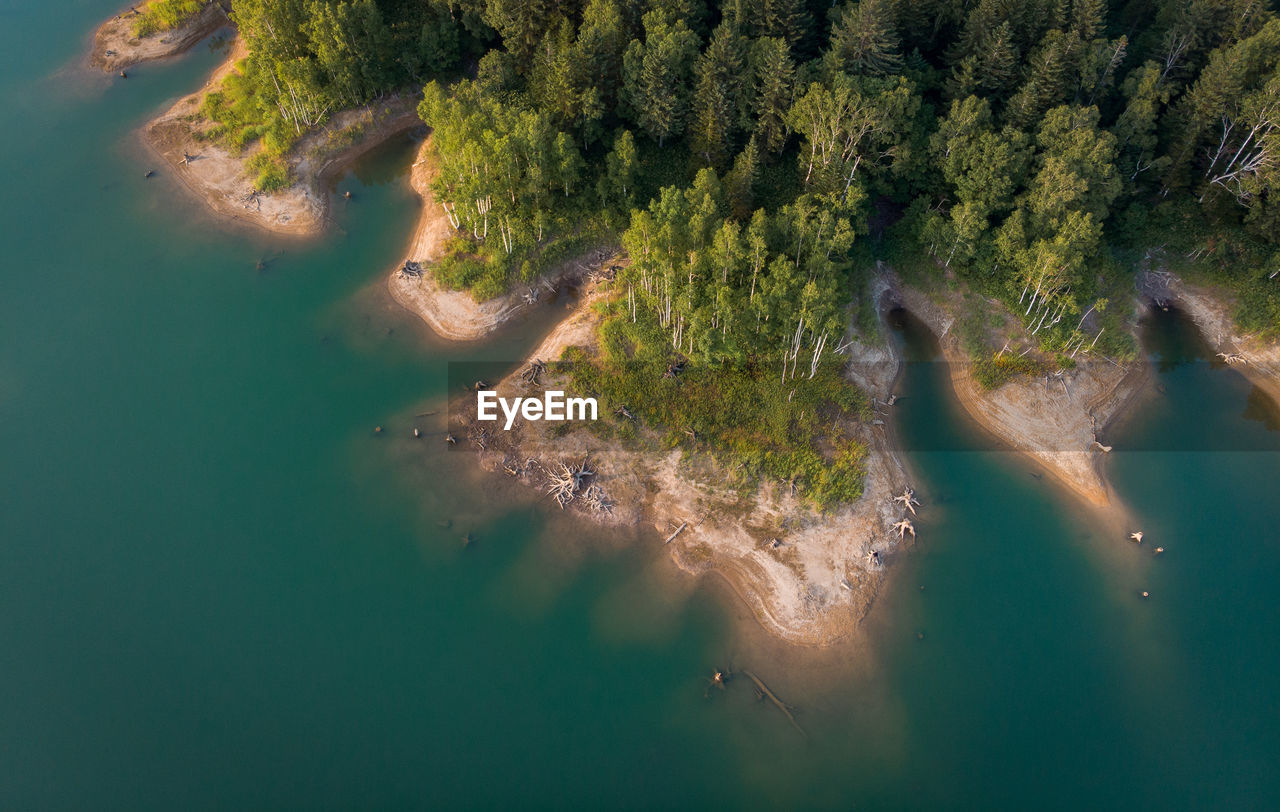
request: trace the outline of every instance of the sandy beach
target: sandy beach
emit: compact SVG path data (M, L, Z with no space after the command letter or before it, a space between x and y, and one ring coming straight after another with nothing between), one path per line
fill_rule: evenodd
M286 189L253 195L255 174L245 166L251 150L238 155L218 144L199 136L211 126L197 115L204 95L215 88L245 55L244 43L238 39L229 55L200 90L186 96L144 128L144 141L182 184L220 218L278 235L300 237L317 236L327 225L329 209L328 183L364 154L394 136L421 125L416 110L416 97L401 94L380 102L336 113L325 125L306 135L291 149L288 157L296 182Z
M410 185L421 200L421 212L407 251L388 277L388 289L399 304L417 315L442 338L457 341L475 341L483 338L529 308L524 299L526 290L557 286L565 278L582 274L593 261L598 266L601 254L613 252L612 247L603 245L564 262L544 275L529 287L517 287L505 294L479 303L466 291L450 290L440 285L426 266L443 255L446 242L454 232L442 208L435 201L430 185L439 167L429 137L421 146L411 169ZM419 276L412 276L399 272L406 262L417 263L426 269Z

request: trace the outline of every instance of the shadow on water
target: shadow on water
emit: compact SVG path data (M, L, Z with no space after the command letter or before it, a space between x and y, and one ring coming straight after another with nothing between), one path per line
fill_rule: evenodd
M1167 704L1158 730L1165 734L1161 744L1184 806L1252 808L1274 807L1280 796L1280 782L1268 763L1280 747L1280 731L1268 709L1277 705L1275 674L1280 668L1280 650L1269 643L1280 631L1280 536L1280 505L1273 493L1280 470L1280 438L1275 434L1274 407L1236 370L1217 361L1191 321L1183 313L1156 311L1143 320L1143 343L1157 368L1157 395L1123 427L1116 443L1139 450L1122 453L1113 461L1114 481L1146 521L1151 541L1167 549L1152 572L1151 591L1163 616L1166 645L1181 655L1181 669L1151 675L1152 683L1164 686Z

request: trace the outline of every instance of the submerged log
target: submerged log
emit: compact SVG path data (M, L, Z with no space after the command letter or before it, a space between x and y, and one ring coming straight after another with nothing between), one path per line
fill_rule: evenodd
M798 723L794 717L789 706L777 697L760 678L750 671L743 671L752 681L755 685L758 693L761 697L768 698L787 718L790 722L801 734L807 738L807 735Z

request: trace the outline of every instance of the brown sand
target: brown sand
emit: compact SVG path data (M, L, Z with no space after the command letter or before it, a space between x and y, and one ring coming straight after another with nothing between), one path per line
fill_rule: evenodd
M394 136L420 125L414 97L400 96L335 114L325 125L303 137L287 157L298 181L286 189L250 198L256 176L245 166L253 147L238 155L200 135L210 126L198 113L204 95L216 87L246 54L242 40L237 40L226 62L218 68L200 90L185 97L145 128L145 142L167 163L184 186L203 201L218 216L274 234L304 237L317 236L327 224L329 205L327 183L365 153ZM188 153L194 160L183 160Z
M127 9L107 20L95 32L89 58L89 64L106 72L117 72L141 62L169 57L182 53L219 28L231 24L221 2L211 2L184 24L174 29L139 38L133 36L133 25L136 15Z
M1122 365L1103 360L1084 361L1058 379L1024 376L1013 380L994 390L984 390L971 376L969 359L952 329L956 320L950 309L913 288L901 290L901 304L927 324L938 337L957 398L971 417L990 434L1029 458L1100 515L1122 516L1101 465L1105 453L1094 440L1106 443L1105 431L1143 389L1149 377L1145 363Z

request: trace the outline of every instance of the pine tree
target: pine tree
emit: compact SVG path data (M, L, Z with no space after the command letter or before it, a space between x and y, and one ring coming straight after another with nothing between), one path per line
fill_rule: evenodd
M592 0L584 10L575 45L575 59L589 82L599 93L598 102L603 109L611 110L615 107L622 82L622 58L628 39L622 14L615 0Z
M528 66L535 50L547 32L557 26L560 18L554 0L485 0L484 20L501 35L504 46L522 68Z
M899 72L902 66L902 57L899 51L900 43L894 27L894 0L862 0L844 5L831 29L830 47L824 60L827 70L838 70L853 74L887 75Z
M689 132L691 147L711 165L719 166L733 148L740 122L749 123L751 85L744 73L745 63L743 51L747 45L731 23L725 22L716 29L706 50L699 58L695 70L697 84L692 103L693 114Z
M743 221L750 216L754 202L754 188L759 178L761 166L760 154L755 136L752 136L744 148L735 158L732 169L725 176L724 183L726 200L734 217Z
M653 11L644 15L645 41L633 40L624 54L624 84L633 119L642 129L662 144L667 137L683 133L689 100L689 75L697 53L697 37L680 21L671 24L661 12Z
M808 53L808 40L813 21L803 0L736 0L734 15L742 30L749 32L753 37L776 37L784 40L793 55Z
M995 94L1002 94L1017 82L1020 56L1014 36L1012 25L1006 20L982 42L978 57L978 66L979 84L983 89Z
M1025 128L1033 124L1046 110L1065 99L1070 71L1073 65L1077 40L1059 30L1051 30L1031 54L1027 77L1022 87L1009 101L1008 114L1010 122L1019 127Z
M790 57L785 41L780 38L765 37L754 41L750 53L752 66L750 72L755 81L753 108L756 122L755 129L761 140L761 144L767 152L776 153L781 150L788 132L786 116L791 105L795 69Z
M1098 37L1103 31L1105 27L1107 7L1106 0L1072 0L1070 16L1070 30L1081 42L1088 43Z

